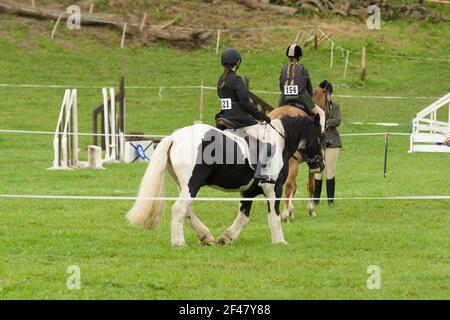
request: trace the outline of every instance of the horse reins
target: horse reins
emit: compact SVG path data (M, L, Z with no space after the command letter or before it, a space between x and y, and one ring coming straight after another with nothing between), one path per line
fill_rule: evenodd
M271 125L272 129L273 129L286 141L287 141L286 137L279 131L269 122L269 123L266 122L267 125L268 123L270 127Z

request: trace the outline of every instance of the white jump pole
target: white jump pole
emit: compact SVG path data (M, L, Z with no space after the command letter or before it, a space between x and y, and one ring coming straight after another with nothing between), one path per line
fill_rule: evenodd
M62 126L63 119L66 102L69 98L70 92L70 90L66 89L64 95L63 100L60 111L54 137L53 144L54 153L53 168L57 168L60 167L60 135L63 129Z
M78 128L77 107L77 89L72 89L73 98L71 123L72 131L72 165L74 166L78 166Z
M108 107L108 101L107 90L106 88L102 88L103 99L104 113L104 127L105 155L105 160L109 160L110 156L109 131L109 125L108 114L109 116Z
M76 95L76 91L74 90L70 91L69 89L70 94L70 98L66 99L65 112L65 121L63 133L62 138L62 163L61 167L64 168L68 168L70 164L69 162L69 158L68 137L68 132L70 132L71 112L71 108L73 104L74 98ZM70 140L72 138L70 137L69 137Z
M117 140L118 138L116 134L116 120L115 99L115 93L114 88L110 88L110 99L111 103L110 106L111 110L110 115L111 137L111 156L113 160L113 161L117 160Z

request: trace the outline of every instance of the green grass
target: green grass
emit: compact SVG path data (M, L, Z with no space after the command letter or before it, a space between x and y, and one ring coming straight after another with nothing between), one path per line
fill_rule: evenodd
M318 206L316 218L307 218L303 203L296 203L296 221L282 226L289 246L271 246L265 203L254 203L250 222L233 246L200 247L193 233L186 228L187 248L170 248L168 208L159 230L152 232L137 229L127 223L124 216L133 203L126 201L0 199L0 299L129 299L133 298L154 299L314 299L318 298L369 299L447 299L450 277L448 236L450 204L449 200L409 201L338 201L336 207ZM89 36L62 31L68 43L52 42L44 35L34 37L26 27L13 28L19 23L9 16L0 15L4 23L0 33L0 66L2 83L18 83L117 86L120 75L124 74L128 85L160 86L214 84L221 71L212 47L208 50L179 51L162 44L149 48L132 47L121 50L97 42ZM408 154L409 138L404 136L391 136L388 177L383 179L383 137L344 137L337 172L337 197L417 195L449 195L448 154ZM52 160L52 137L43 135L0 134L0 194L96 195L135 196L146 164L112 164L104 170L46 171ZM326 77L336 84L354 85L335 89L337 94L367 95L440 96L449 91L449 63L441 63L370 57L367 83L357 82L358 69L350 68L344 80L342 58L330 71L328 49L324 47L316 52L306 48L305 60L315 85ZM158 134L167 134L198 119L199 90L163 90L161 100L156 89L127 89L127 130ZM64 89L48 89L0 88L0 129L54 130ZM409 123L417 111L433 100L376 100L335 98L341 104L343 115L342 132L384 131L381 127L352 125L356 121L383 122L400 122L394 131L407 132ZM282 47L244 52L244 62L239 72L250 76L252 88L276 91L278 74L284 60ZM398 48L372 42L373 50L382 49L390 54L441 55L448 49L449 30L442 25L427 25L422 31L431 37L422 42L437 47L435 52L422 52L416 35L404 36L405 45ZM196 202L194 209L216 238L230 225L236 214L237 204L217 202ZM90 132L90 111L101 102L101 89L79 89L79 131ZM382 290L366 289L367 267L376 264L382 271ZM82 290L67 290L66 285L69 265L80 265ZM205 122L212 123L218 107L215 91L205 91ZM355 37L355 39L338 39L346 47L355 51L369 40ZM298 179L298 196L305 196L306 174L303 169ZM405 26L387 23L385 37L392 37ZM205 188L199 196L236 196ZM80 142L84 159L89 138L83 137ZM177 196L175 186L170 181L166 195ZM272 103L276 103L277 95L262 95ZM119 37L111 33L111 42L120 43ZM443 40L439 43L432 41L436 34ZM352 63L358 64L357 57L352 55Z

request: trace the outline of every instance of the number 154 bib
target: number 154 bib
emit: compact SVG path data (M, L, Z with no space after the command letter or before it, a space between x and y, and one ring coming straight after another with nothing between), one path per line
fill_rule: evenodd
M284 86L284 94L287 95L298 95L298 85L288 85Z

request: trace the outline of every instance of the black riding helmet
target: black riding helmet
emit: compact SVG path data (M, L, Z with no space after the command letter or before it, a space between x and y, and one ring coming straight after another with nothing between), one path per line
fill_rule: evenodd
M299 59L302 57L302 50L300 46L296 44L293 44L289 46L286 51L286 56L290 58L294 58Z
M323 80L319 85L320 88L325 89L326 89L326 91L330 94L334 93L333 92L333 87L331 83L327 80Z
M242 58L238 50L234 48L226 48L222 51L221 62L222 66L232 66L236 65L239 66L242 60Z

